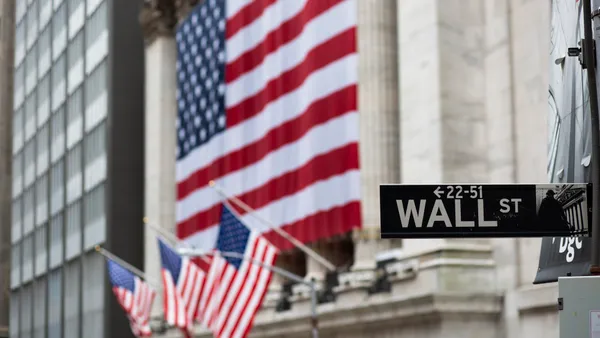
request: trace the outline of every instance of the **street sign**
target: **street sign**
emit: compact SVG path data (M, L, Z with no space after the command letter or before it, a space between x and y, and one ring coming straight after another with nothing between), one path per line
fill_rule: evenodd
M440 238L463 237L498 237L589 236L588 225L591 218L591 184L543 184L539 185L521 184L471 184L407 185L380 185L381 238Z

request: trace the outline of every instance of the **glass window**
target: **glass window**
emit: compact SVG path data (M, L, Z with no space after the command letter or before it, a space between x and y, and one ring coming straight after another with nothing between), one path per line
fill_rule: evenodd
M64 155L65 147L65 135L64 130L65 126L64 119L64 107L62 107L52 115L51 129L52 127L51 136L51 160L53 164L58 160Z
M16 243L18 244L13 245L11 251L11 288L15 288L20 285L21 277L21 247L20 243Z
M66 5L61 5L53 16L52 19L53 44L52 49L53 57L55 61L64 50L66 46L67 38L67 26L66 22L67 18Z
M33 276L33 270L34 264L33 260L34 256L34 252L33 233L23 239L22 247L23 253L22 279L23 283L25 283L31 280Z
M35 141L31 140L25 145L24 152L24 183L25 189L32 184L35 178Z
M27 12L27 39L27 47L29 50L34 43L37 37L38 29L38 10L37 1L34 1L30 7Z
M34 189L32 188L25 191L23 197L24 216L23 217L23 235L26 235L33 231L34 225L34 213L35 209L34 200Z
M106 127L105 123L102 123L84 139L85 147L84 153L85 159L85 190L88 191L101 182L106 178L106 169L107 165L106 158Z
M81 272L79 259L65 265L65 289L70 291L64 293L64 311L65 333L65 338L79 338L80 324L80 287L81 277L80 272Z
M12 208L12 226L11 237L12 243L16 243L21 238L22 214L22 202L21 198L17 198L17 199L13 201Z
M31 334L33 321L32 304L33 297L32 296L32 289L31 285L26 285L21 291L21 316L20 327L21 337L30 337Z
M84 76L83 59L83 33L81 32L69 43L68 52L68 94L72 93L83 81Z
M25 15L27 6L25 1L16 1L16 22L20 22L23 18ZM24 38L23 36L23 40L24 42Z
M35 338L45 338L46 320L46 307L47 291L46 278L38 279L34 285L34 330Z
M106 62L103 62L89 77L86 81L85 92L85 130L88 132L101 122L107 116L107 74L106 70L107 66Z
M81 197L83 185L82 164L82 151L81 144L79 144L69 152L67 156L67 203L70 203L75 200Z
M44 224L36 230L35 235L36 235L35 242L35 273L37 277L47 271L47 226L48 225Z
M51 172L51 201L50 205L51 209L51 214L54 215L63 209L64 203L64 161L60 160L57 164L52 167Z
M38 73L39 79L46 75L50 67L52 59L51 56L51 37L50 33L51 33L50 27L46 27L40 35L38 43L38 51L39 55L38 62L38 69L39 75Z
M104 337L104 304L105 296L104 292L105 288L105 261L103 257L94 252L92 252L83 257L83 290L86 290L83 294L83 302L82 306L83 318L83 326L89 332L95 335L88 338L100 337Z
M37 161L36 165L38 177L43 174L48 170L49 162L49 128L48 123L39 129L39 130L36 136L37 146Z
M15 154L21 150L23 146L24 140L23 127L24 129L24 122L23 109L19 109L15 111L13 122L13 154Z
M9 327L10 337L18 337L19 329L20 300L20 296L18 291L14 291L16 292L11 292L10 299L10 316Z
M15 197L21 194L23 187L23 176L22 172L23 168L23 151L14 156L13 161L13 197Z
M60 105L65 101L66 91L65 70L66 72L66 55L61 55L52 68L52 107L52 111L57 110Z
M53 310L48 311L48 338L62 338L62 332L63 332L61 323L62 315L62 297L63 299L62 277L60 269L52 272L48 276L48 308Z
M61 213L54 217L51 221L50 226L50 255L49 260L50 268L53 268L61 264L63 260L63 214Z
M81 241L82 237L81 230L81 201L77 201L69 206L67 210L66 239L66 259L70 259L80 254L81 252Z
M36 225L40 225L44 223L48 220L48 176L44 175L37 180L36 185Z
M15 71L14 86L14 101L13 105L15 109L21 106L24 100L25 89L24 86L24 64L22 63L17 67Z
M26 91L26 95L29 95L34 89L37 82L37 64L38 66L37 57L37 48L35 47L28 52L25 62L26 72L25 85Z
M15 31L15 58L14 62L15 66L20 65L23 60L25 56L25 50L26 38L25 34L26 26L25 21L22 21L16 26ZM16 1L17 3L21 3L23 1Z
M40 2L39 21L39 25L40 29L42 29L47 25L50 20L50 19L52 12L52 0L39 0Z
M83 131L83 113L82 115L83 107L83 93L81 86L69 97L67 107L67 148L70 149L74 145L81 140Z
M105 189L104 184L101 184L85 196L84 203L84 247L86 250L93 247L95 245L103 243L106 235L105 202Z
M54 3L54 8L56 11L63 2L63 0L55 0L53 1Z
M25 105L25 141L29 141L34 135L36 130L36 97L35 93L27 98Z
M91 73L102 61L106 56L108 52L107 3L103 2L87 21L85 29L86 35L85 39L86 45L86 74ZM88 9L90 9L90 3L88 0Z
M69 18L69 38L71 38L80 31L83 26L85 18L85 13L84 9L85 5L85 0L68 0Z
M48 120L50 113L50 76L48 75L43 78L38 84L37 97L38 101L37 108L37 113L38 127L44 124Z

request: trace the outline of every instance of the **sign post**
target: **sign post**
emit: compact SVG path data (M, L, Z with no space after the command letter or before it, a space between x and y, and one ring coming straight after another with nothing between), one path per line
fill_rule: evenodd
M539 185L525 184L496 185L490 184L463 184L417 185L392 184L380 186L381 238L439 238L476 237L581 237L590 235L589 225L591 219L592 193L592 184L543 184Z

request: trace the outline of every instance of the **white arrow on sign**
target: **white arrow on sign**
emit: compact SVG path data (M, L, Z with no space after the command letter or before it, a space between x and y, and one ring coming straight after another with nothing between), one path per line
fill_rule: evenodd
M442 191L440 186L438 186L434 191L433 193L437 196L438 200L443 192L444 191Z

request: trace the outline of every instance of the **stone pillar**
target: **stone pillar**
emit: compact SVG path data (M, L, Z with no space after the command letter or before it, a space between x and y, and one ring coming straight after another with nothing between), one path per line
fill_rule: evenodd
M146 43L145 60L146 64L145 97L146 158L145 169L145 214L151 224L162 227L174 234L175 226L175 169L176 131L175 124L177 111L176 100L176 48L173 28L176 22L174 7L171 1L151 1L145 3L140 16L140 21L143 27ZM145 271L150 281L161 282L159 255L156 232L147 226L145 232L146 241L145 248ZM155 301L152 315L156 316L162 314L162 292L159 292Z
M399 112L398 79L397 10L397 0L358 0L358 7L359 94L358 100L360 115L360 153L363 230L355 232L355 256L354 269L373 268L375 252L388 248L391 242L379 240L380 219L379 214L379 183L399 183L400 175Z

